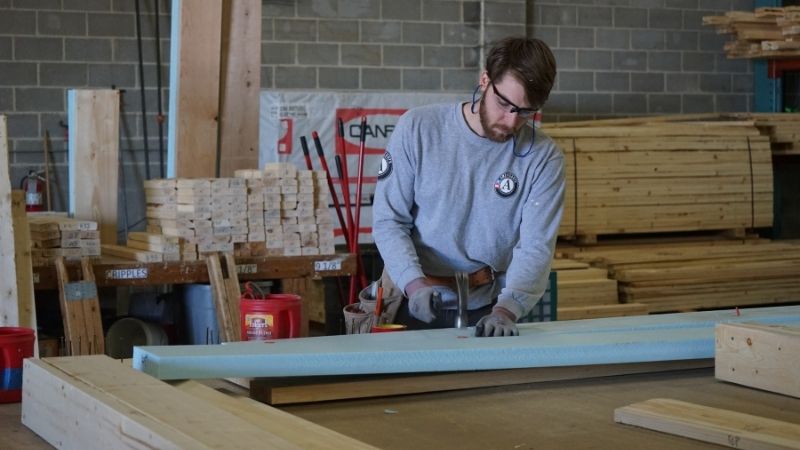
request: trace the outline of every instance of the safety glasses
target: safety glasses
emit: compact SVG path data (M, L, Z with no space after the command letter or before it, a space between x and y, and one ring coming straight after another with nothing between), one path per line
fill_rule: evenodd
M516 113L520 117L526 119L531 119L536 113L539 109L527 108L522 108L516 105L500 93L496 88L494 82L490 80L490 84L494 93L497 97L499 99L498 103L500 107L510 113Z

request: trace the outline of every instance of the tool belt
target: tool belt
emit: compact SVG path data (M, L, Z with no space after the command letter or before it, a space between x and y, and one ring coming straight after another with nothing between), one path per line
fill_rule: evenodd
M472 289L491 283L495 280L495 273L489 266L485 266L482 268L469 274L469 288ZM439 277L426 274L425 275L427 279L436 284L450 287L455 290L456 288L456 282L455 277Z

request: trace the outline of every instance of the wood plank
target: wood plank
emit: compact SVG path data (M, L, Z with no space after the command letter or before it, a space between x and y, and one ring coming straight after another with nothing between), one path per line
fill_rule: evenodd
M305 449L328 449L334 447L353 449L374 448L361 442L312 423L298 418L282 411L246 397L227 392L223 393L208 386L194 381L189 380L173 383L177 389L222 409L263 430L267 431L285 439Z
M800 425L737 412L669 399L652 399L615 409L614 420L618 422L735 448L748 449L800 449Z
M576 320L597 318L604 317L610 317L629 316L644 315L649 313L649 306L642 303L628 303L624 304L611 304L583 306L558 306L558 320Z
M7 116L0 114L0 279L7 280L17 280L16 253L16 242L14 236L13 219L12 192L9 173L10 169L9 162L9 150L7 128ZM19 319L18 288L16 282L6 282L0 289L0 326L19 326Z
M163 260L163 256L161 253L137 249L125 246L106 244L101 245L103 254L115 256L136 261L152 263L153 262L159 262Z
M560 312L562 306L595 306L607 304L614 304L618 303L618 296L617 281L609 279L582 280L570 281L563 281L559 278L557 282L558 288L558 304Z
M72 355L103 354L105 350L103 333L97 289L90 264L87 257L81 259L82 279L75 281L71 281L65 267L63 256L55 259L55 265L59 279L59 302L62 318L66 350Z
M34 294L30 234L25 207L25 195L23 191L12 191L12 212L14 235L14 263L16 267L17 306L18 326L26 327L34 330L38 330ZM38 358L38 346L34 345L34 355ZM38 344L38 332L35 343Z
M250 397L266 404L276 405L412 394L428 392L438 392L486 387L503 386L553 381L592 378L639 373L647 373L710 367L714 364L708 359L697 360L586 366L500 370L494 371L458 372L439 374L419 374L353 377L285 378L258 378L250 380Z
M800 398L800 328L770 326L755 324L719 324L716 328L715 377L721 380Z
M174 0L172 4L172 13L170 63L168 134L168 177L199 178L216 177L219 106L221 34L222 20L222 2L208 2L201 0Z
M98 286L147 286L161 284L174 284L209 282L207 265L204 260L191 261L142 262L105 255L93 263ZM355 258L350 253L329 255L285 257L281 256L257 257L243 257L236 260L240 280L259 280L310 277L318 278L351 275L355 270ZM57 279L54 267L47 265L39 265L34 268L34 277L39 280L34 284L35 289L57 289ZM80 269L73 263L67 262L67 270L76 277Z
M262 7L261 0L224 0L223 6L220 84L220 121L219 125L220 159L220 176L225 177L233 176L237 169L259 169L259 124L261 56L261 33Z
M53 358L25 361L23 404L23 422L54 446L73 448L217 448L243 449L264 448L294 449L307 448L302 445L246 420L197 396L179 390L165 383L135 371L105 356L72 358ZM330 447L349 448L358 442L332 432L317 441L310 431L306 441L320 449L326 442ZM295 430L306 426L313 430L314 426L298 418L286 418Z
M69 148L69 212L75 218L92 220L98 222L101 242L109 244L117 244L117 217L119 153L119 133L120 95L118 90L68 90Z
M739 316L733 311L709 311L692 313L638 316L569 321L519 324L520 336L488 339L474 337L470 329L443 329L272 340L268 346L260 342L235 342L224 345L164 346L134 347L134 367L161 379L260 377L436 372L607 364L710 358L714 352L713 326L720 321L731 322L760 321L772 324L791 325L800 324L800 306L744 309Z
M241 294L233 256L227 253L221 255L217 252L206 255L206 260L218 324L222 342L235 342L241 340L240 303Z

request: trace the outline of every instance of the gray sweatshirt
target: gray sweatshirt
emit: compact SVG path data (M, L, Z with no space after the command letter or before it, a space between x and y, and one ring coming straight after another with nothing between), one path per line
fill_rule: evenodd
M496 296L499 305L522 317L530 311L545 291L562 213L565 184L564 173L564 156L549 137L527 125L510 141L499 143L479 136L469 128L461 111L461 104L424 106L412 109L401 116L389 140L379 174L373 207L373 236L389 275L398 287L404 290L409 282L426 274L434 276L453 276L455 272L473 272L485 266L499 272L494 283L471 290L468 308L475 309L488 305Z

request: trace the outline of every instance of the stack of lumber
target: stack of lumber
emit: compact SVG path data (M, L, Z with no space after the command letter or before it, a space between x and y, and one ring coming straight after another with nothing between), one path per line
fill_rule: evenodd
M796 155L800 154L800 114L794 113L760 113L751 115L755 125L763 134L769 137L773 155Z
M793 58L800 55L800 7L794 6L781 8L758 8L754 12L738 11L731 11L722 16L709 16L703 17L703 24L715 27L720 34L732 34L735 40L725 43L726 55L730 58Z
M161 179L145 181L147 233L129 233L127 246L103 246L106 253L146 262L181 260L195 260L201 255L212 252L231 252L238 256L281 256L326 255L335 253L333 225L327 205L330 194L324 172L300 170L288 163L270 163L262 170L237 170L234 178L190 179Z
M651 118L646 122L612 120L557 124L545 127L545 133L553 138L565 154L565 171L567 182L564 213L559 233L563 237L580 237L586 242L596 241L596 235L711 230L733 230L771 226L773 219L773 182L769 138L761 135L751 121L733 121L671 122Z
M551 269L557 272L557 315L559 320L569 320L647 314L647 309L646 305L636 303L626 304L620 303L618 299L617 280L609 279L607 269L590 267L588 263L567 259L554 259Z
M285 256L331 254L335 253L333 234L333 223L327 206L330 193L324 171L298 170L295 166L285 163L270 163L265 166L263 176L265 195L264 217L268 251L281 245Z
M97 222L93 221L73 219L65 216L57 215L45 215L35 214L28 217L31 239L31 253L33 266L52 265L57 257L63 257L67 260L78 260L85 256L93 257L100 255L101 251L100 237Z
M561 255L607 269L610 276L619 282L620 302L645 304L650 312L665 312L795 302L800 296L800 241L771 241L763 239L750 239L738 240L729 239L687 242L668 242L656 240L649 242L626 243L566 248L558 250Z

